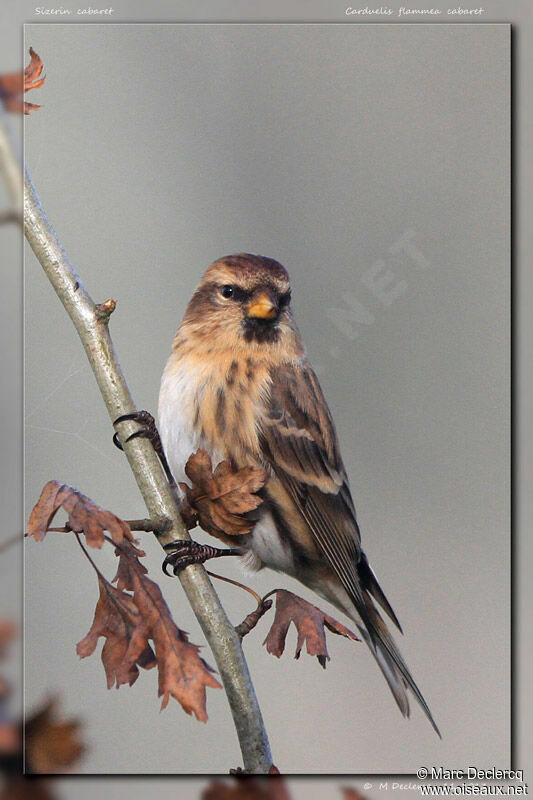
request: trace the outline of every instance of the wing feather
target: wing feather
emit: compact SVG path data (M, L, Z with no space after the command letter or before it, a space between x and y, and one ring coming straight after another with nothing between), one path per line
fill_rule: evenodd
M334 424L316 376L307 361L303 361L297 366L285 365L272 371L272 386L267 408L260 425L260 438L263 456L291 496L297 508L307 523L318 548L349 594L358 605L362 603L362 591L356 567L361 555L359 530L346 474L341 458Z
M292 498L296 507L306 522L318 549L349 595L361 618L360 629L379 665L403 714L409 716L409 704L405 689L411 690L439 736L439 731L428 707L373 601L377 601L398 627L399 623L361 549L360 534L348 482L341 458L334 425L316 377L309 364L303 360L298 366L286 366L273 370L270 397L260 424L260 439L263 457Z

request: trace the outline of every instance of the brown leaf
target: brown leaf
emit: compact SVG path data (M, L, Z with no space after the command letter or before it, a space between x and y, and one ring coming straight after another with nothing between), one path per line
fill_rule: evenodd
M19 725L9 720L8 721L0 720L0 759L4 759L8 756L12 756L16 755L20 752L22 744Z
M57 795L52 791L55 784L53 780L46 778L28 778L20 774L12 777L6 781L0 793L0 800L57 800Z
M4 620L0 620L0 659L3 659L5 656L6 650L8 646L11 642L15 634L16 629L14 624L6 619L2 619Z
M54 699L48 702L34 715L24 725L12 716L0 697L0 796L0 800L52 800L52 794L45 790L45 780L29 780L21 775L23 764L23 732L26 749L25 767L27 772L32 773L66 772L82 754L84 748L79 739L79 723L58 719L55 712L57 703ZM7 621L0 621L0 648L12 639L16 627Z
M344 800L366 800L365 796L364 796L356 789L352 787L342 787L341 790L343 792Z
M26 771L36 774L53 774L65 772L79 759L85 749L79 738L80 723L76 721L68 721L60 719L57 715L57 699L51 699L34 715L25 722Z
M273 777L253 777L245 775L237 777L232 783L219 781L212 782L202 793L201 800L290 800L290 795L287 787L281 776L276 777L271 768L269 774Z
M199 721L207 721L206 704L206 687L221 688L220 684L213 676L213 670L199 655L200 647L189 642L187 634L176 626L158 585L145 576L143 572L133 567L130 573L134 599L144 620L148 636L153 640L159 673L159 688L158 695L163 698L161 708L166 708L170 696L174 697L188 714L194 713Z
M276 597L276 611L274 620L270 630L264 642L268 652L279 658L285 650L286 637L290 626L293 622L298 632L298 637L295 658L299 658L304 643L309 655L316 655L321 666L325 668L326 661L330 659L326 645L325 628L336 634L358 641L358 637L342 624L302 598L287 590L279 589L275 591Z
M116 579L120 585L117 589L99 575L100 593L93 624L88 634L77 646L78 656L85 657L94 652L99 636L107 639L101 654L109 687L135 683L139 673L138 666L148 669L157 665L159 676L159 696L163 698L162 709L167 706L170 696L174 697L188 714L194 713L199 720L206 721L206 687L222 688L213 675L213 671L199 655L199 647L189 642L187 634L177 627L158 586L146 576L146 568L139 562L137 549L130 542L123 542L116 550L120 558Z
M7 649L9 645L14 637L16 629L15 625L5 618L4 620L0 620L0 660L5 658ZM1 675L0 678L0 701L7 695L9 690L8 685ZM0 727L0 752L2 748L1 741L7 735L9 735L3 727Z
M44 84L45 78L40 77L43 69L43 65L41 60L37 53L30 47L29 51L30 55L30 62L22 74L21 72L0 75L0 102L4 103L5 110L19 113L23 111L27 115L32 110L40 108L40 106L27 102L22 102L22 95L29 90L39 88Z
M7 763L7 759L17 758L21 750L21 736L20 727L11 717L5 704L9 689L8 685L0 675L0 761ZM0 659L4 660L8 648L15 635L16 628L14 624L5 618L0 621Z
M181 482L180 487L184 490L189 505L197 511L201 527L218 538L239 535L250 532L255 520L247 519L244 515L257 509L262 502L262 498L256 494L263 486L267 477L267 471L256 467L244 467L238 470L234 470L229 460L220 462L213 472L211 460L205 448L201 448L190 457L184 470L192 483L192 488Z
M92 547L101 548L104 541L104 530L108 531L114 542L118 544L125 540L134 541L128 525L114 514L99 507L90 499L72 487L50 480L44 487L37 503L32 510L28 522L28 533L38 541L43 540L57 511L62 508L68 513L68 527L75 532L83 532L88 545Z
M131 558L138 559L135 568L144 574L147 574L148 570L139 560L140 557L144 557L146 553L135 546L132 542L128 542L128 544L115 549L115 554L119 559L119 563L116 574L112 581L117 584L117 589L121 590L125 589L129 591L133 591L133 586L131 578Z
M114 685L118 688L124 684L132 685L139 676L138 666L148 669L155 666L155 656L147 641L143 651L134 660L125 658L133 635L142 622L139 611L132 597L126 593L114 587L102 577L98 576L100 595L96 608L93 623L88 633L77 645L76 650L81 659L93 653L101 636L106 639L101 655L106 675L108 689Z

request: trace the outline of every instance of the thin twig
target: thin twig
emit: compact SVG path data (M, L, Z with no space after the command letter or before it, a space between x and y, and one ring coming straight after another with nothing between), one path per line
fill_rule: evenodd
M89 554L86 548L82 543L80 534L78 532L74 532L78 543L81 549L99 578L107 582L107 580L101 572L96 565L94 561Z
M256 600L259 606L262 601L262 599L259 594L245 584L213 572L209 570L206 570L208 575L238 587L246 591L252 595Z
M264 614L272 607L273 601L269 599L263 599L255 610L249 614L247 616L235 629L241 640L246 635L255 628L255 627Z
M26 237L79 334L111 419L137 410L118 362L109 334L107 321L99 319L95 304L85 289L45 214L28 173L24 178L24 221ZM239 637L224 610L204 568L200 565L191 565L180 572L179 578L214 655L230 705L241 748L245 770L257 774L268 773L272 760L268 740ZM143 438L125 439L139 427L134 421L125 421L116 426L127 458L151 517L171 519L170 527L157 537L162 546L176 539L190 539L180 515L176 500L168 484L151 443ZM0 124L0 164L15 206L21 203L18 188L21 184L19 166L7 135Z
M235 580L211 571L207 570L208 575L236 586L248 592L256 599L257 605L256 609L249 613L241 623L234 627L241 640L254 628L265 613L272 607L273 601L267 598L276 593L277 589L272 590L263 598L251 588L244 584Z
M127 524L131 531L140 532L150 532L161 533L167 529L171 524L171 521L165 519L157 520L146 518L141 519L122 520ZM60 527L48 527L46 532L72 533L72 529L67 525Z

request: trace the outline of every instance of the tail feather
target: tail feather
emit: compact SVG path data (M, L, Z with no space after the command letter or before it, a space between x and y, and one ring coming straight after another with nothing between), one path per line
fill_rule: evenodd
M360 560L357 566L358 574L362 584L386 613L401 633L403 633L400 623L394 611L377 580L376 576L369 563L365 553L362 550Z
M425 700L414 680L400 652L379 613L367 594L365 608L358 608L363 624L357 624L363 638L367 643L379 666L403 715L409 718L410 711L407 690L411 690L438 736L442 737Z
M399 677L398 672L393 661L389 656L386 650L376 645L364 626L359 625L358 628L364 641L365 641L371 651L384 675L400 710L404 717L410 717L410 711L409 704L405 688L405 682Z

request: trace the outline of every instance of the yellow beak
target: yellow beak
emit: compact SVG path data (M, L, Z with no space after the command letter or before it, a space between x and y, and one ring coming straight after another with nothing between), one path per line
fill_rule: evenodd
M255 296L247 310L247 315L249 318L272 319L276 317L278 312L278 307L276 303L269 293L264 292Z

